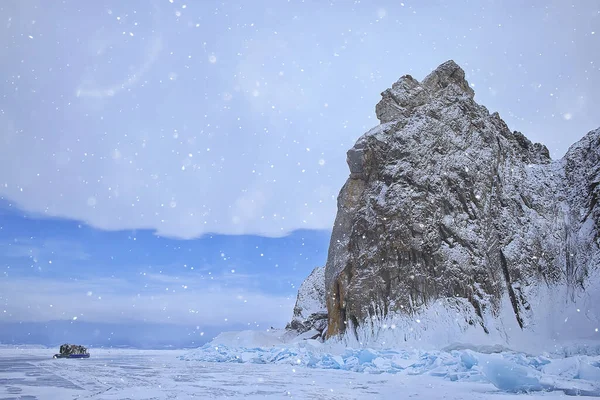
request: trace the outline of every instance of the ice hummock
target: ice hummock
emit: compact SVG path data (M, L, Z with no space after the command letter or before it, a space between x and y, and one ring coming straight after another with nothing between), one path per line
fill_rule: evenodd
M566 356L559 354L532 355L493 347L469 349L437 350L403 349L343 348L338 344L324 343L314 340L304 340L285 335L285 331L274 330L269 332L231 332L222 334L204 346L180 357L181 360L221 363L270 364L322 369L332 369L374 374L428 375L452 381L484 382L493 384L499 390L515 393L542 391L561 391L570 395L600 396L600 352L594 352L588 347L588 355L572 355Z

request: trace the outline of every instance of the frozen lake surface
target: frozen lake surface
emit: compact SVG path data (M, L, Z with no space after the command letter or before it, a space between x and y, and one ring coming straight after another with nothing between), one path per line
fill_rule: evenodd
M0 400L17 399L133 399L186 399L190 398L211 399L225 398L268 399L292 398L301 399L489 399L540 398L549 399L571 397L560 391L538 392L527 394L507 393L486 382L453 381L430 375L375 374L331 369L322 369L280 364L230 363L194 361L185 361L179 358L190 351L90 350L92 357L88 359L52 359L53 349L0 349Z

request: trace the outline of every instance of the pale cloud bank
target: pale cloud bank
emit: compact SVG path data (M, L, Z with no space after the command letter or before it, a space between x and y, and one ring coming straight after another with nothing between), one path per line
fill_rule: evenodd
M35 278L0 278L0 322L43 322L55 320L66 320L103 323L131 323L142 322L209 327L220 327L239 324L254 326L283 326L290 320L295 299L283 296L270 295L240 287L207 284L194 281L184 281L172 276L148 276L149 285L138 282L134 285L126 280L101 278L89 280L72 280L64 281Z

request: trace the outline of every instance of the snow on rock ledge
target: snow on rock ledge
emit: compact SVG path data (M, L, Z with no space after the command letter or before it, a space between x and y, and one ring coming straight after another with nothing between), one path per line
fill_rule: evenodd
M287 325L286 329L290 331L295 331L301 334L313 330L317 331L314 337L321 336L322 332L326 329L327 321L327 312L325 294L324 267L316 267L301 285L299 289L293 315L292 321Z

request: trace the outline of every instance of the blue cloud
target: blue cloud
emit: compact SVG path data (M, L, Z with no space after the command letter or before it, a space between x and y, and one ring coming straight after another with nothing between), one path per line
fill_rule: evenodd
M148 231L105 232L74 221L32 218L5 205L4 209L12 210L3 216L0 233L0 330L24 340L30 340L11 331L16 325L25 323L43 326L48 323L81 324L91 328L96 324L134 326L172 325L188 331L211 332L241 326L259 328L284 325L291 316L297 287L312 268L325 262L329 231L299 231L282 238L210 235L194 240L181 240L159 237Z

